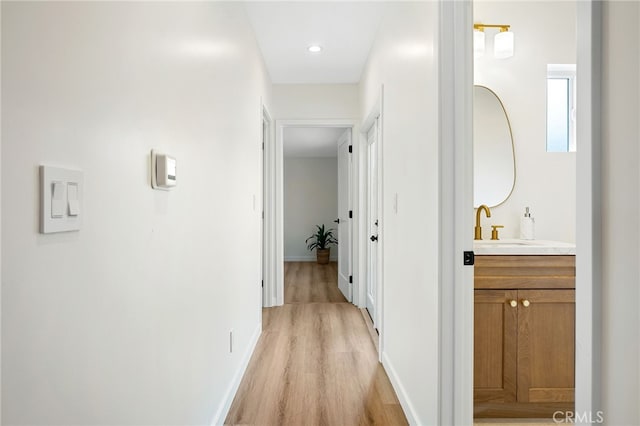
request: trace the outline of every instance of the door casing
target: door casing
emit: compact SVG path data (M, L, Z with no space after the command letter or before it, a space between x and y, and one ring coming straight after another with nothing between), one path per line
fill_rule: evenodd
M372 126L377 123L378 128L377 135L377 165L378 169L377 202L378 218L379 224L377 229L378 235L377 247L376 300L374 324L378 332L378 351L379 361L382 362L382 356L384 349L384 229L384 159L383 155L384 129L383 103L384 99L384 87L382 84L377 99L360 127L359 147L360 174L359 179L361 183L358 201L360 205L360 237L358 242L360 257L360 273L362 285L358 286L359 298L358 307L366 308L366 285L364 281L367 276L367 248L370 243L369 239L370 235L367 222L367 204L366 187L368 168L367 155L368 141L367 135Z
M367 241L367 272L365 281L366 295L365 306L376 328L378 324L377 293L379 255L378 250L379 246L379 229L381 225L379 218L379 207L378 203L379 199L378 189L380 184L379 180L378 147L379 132L378 119L376 119L373 124L367 132L367 150L366 213L364 216L366 221L367 238L371 239L375 235L378 239L375 243L373 240Z
M353 277L352 279L353 261L352 257L353 251L353 218L349 218L349 212L352 208L352 190L351 186L353 162L352 156L353 144L352 128L347 128L339 138L337 147L338 155L338 224L336 225L339 244L338 247L338 287L348 301L352 303L353 297ZM347 247L348 251L345 258L344 247Z

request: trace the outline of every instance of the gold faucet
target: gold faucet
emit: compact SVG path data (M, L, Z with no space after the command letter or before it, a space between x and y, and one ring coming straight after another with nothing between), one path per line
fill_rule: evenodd
M478 207L476 215L476 225L474 229L475 233L474 239L477 240L482 240L482 229L480 225L480 223L481 211L484 210L487 218L491 218L491 213L489 207L483 204Z
M499 238L498 229L503 228L505 227L502 225L491 225L492 229L491 238L491 240L499 240Z

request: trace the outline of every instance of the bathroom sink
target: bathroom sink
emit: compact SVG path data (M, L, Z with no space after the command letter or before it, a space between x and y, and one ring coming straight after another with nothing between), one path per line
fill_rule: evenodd
M555 241L537 240L503 239L505 240L478 240L474 241L474 251L476 255L571 255L575 254L575 244Z
M478 246L522 246L534 245L534 242L530 241L525 241L503 240L482 240L478 241L474 241L474 244Z

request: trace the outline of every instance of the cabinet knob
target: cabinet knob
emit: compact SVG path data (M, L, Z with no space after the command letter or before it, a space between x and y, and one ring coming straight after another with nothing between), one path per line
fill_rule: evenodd
M522 301L522 305L525 307L529 307L530 305L530 301L525 299L525 300Z
M515 308L517 305L517 301L515 300L511 300L510 302L510 306Z

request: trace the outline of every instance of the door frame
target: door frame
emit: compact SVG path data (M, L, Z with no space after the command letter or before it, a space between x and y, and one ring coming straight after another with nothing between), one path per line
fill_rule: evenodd
M354 294L353 285L353 248L354 244L353 213L352 209L353 203L352 183L353 179L353 149L354 141L353 128L349 127L344 130L337 142L338 182L339 186L338 191L338 210L337 214L338 220L338 241L345 241L340 232L342 215L340 198L341 192L346 190L346 196L347 202L345 219L347 220L347 225L346 232L350 250L348 257L348 270L346 280L347 289L346 293L341 289L340 261L341 249L338 253L338 287L349 303L353 303ZM341 164L341 146L347 142L349 143L347 150L347 168L346 172L347 182L346 188L340 188ZM351 218L349 218L349 211L351 211ZM342 139L348 134L345 141Z
M473 250L472 232L473 192L472 122L473 52L472 40L473 8L472 0L451 1L439 0L440 32L438 51L440 67L440 225L440 331L439 424L464 425L473 423L473 268L462 266L463 251ZM576 355L575 413L594 413L601 409L601 362L600 347L602 330L601 299L602 276L601 195L601 116L602 4L597 0L579 0L577 4L577 94L579 102L577 127L580 143L576 155L577 166L576 211L581 213L576 218Z
M269 149L269 159L267 163L267 171L269 186L269 203L265 216L269 218L267 222L271 244L269 246L270 253L267 268L271 271L270 280L264 284L271 296L270 300L265 301L265 307L284 305L284 225L283 221L284 205L283 167L284 163L283 148L284 129L291 127L327 127L352 129L352 142L354 146L352 163L353 167L350 178L351 182L352 205L350 209L354 210L352 228L353 232L352 241L357 241L359 222L358 203L353 201L359 197L358 163L359 155L358 144L354 144L354 135L359 135L359 126L357 120L343 119L276 119L275 124L275 137ZM358 293L359 285L358 244L352 244L352 264L354 304L358 305L359 301L355 300Z
M367 247L369 243L367 220L368 168L368 132L377 121L378 125L377 140L377 156L376 160L378 168L377 203L379 225L378 228L376 286L375 315L373 322L378 332L378 351L379 361L382 362L382 355L384 348L384 243L384 239L383 179L384 173L383 154L383 106L384 86L381 86L378 97L360 128L359 140L360 162L360 179L362 183L358 200L360 204L360 233L361 237L358 241L360 248L360 274L362 284L359 288L359 308L366 308L366 283L368 271Z
M273 306L274 293L272 284L275 278L275 271L272 266L275 243L272 224L273 218L272 212L273 196L273 177L269 170L269 164L271 163L273 154L273 121L269 113L267 108L261 99L260 114L261 135L260 148L262 152L262 189L261 187L262 198L261 202L262 238L261 272L262 276L262 306L265 307ZM266 131L263 129L266 123Z
M473 251L472 228L473 200L473 114L473 48L472 44L473 12L472 0L451 1L439 0L439 110L440 118L439 139L440 219L438 227L440 252L439 273L439 317L440 321L439 340L439 425L473 425L473 268L463 266L463 251Z

